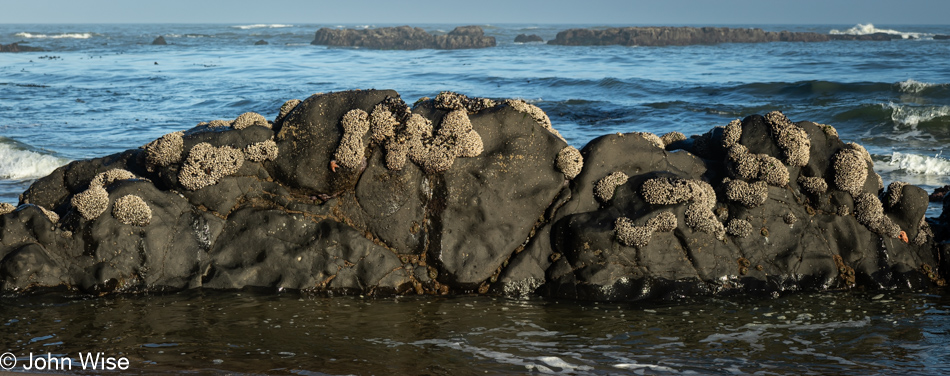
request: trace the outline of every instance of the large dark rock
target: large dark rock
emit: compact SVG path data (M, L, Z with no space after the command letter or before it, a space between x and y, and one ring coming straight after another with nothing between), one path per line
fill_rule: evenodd
M889 34L879 33L864 35L855 35L839 34L835 35L806 32L791 32L787 31L773 32L755 28L697 27L624 27L620 28L594 29L569 29L558 33L554 39L547 42L553 45L613 45L636 46L656 46L734 43L793 42L822 42L832 40L889 40L902 38Z
M311 44L318 45L356 47L376 49L412 50L421 49L465 49L495 47L495 38L486 36L480 26L465 26L457 27L446 35L433 35L420 28L405 26L370 29L341 29L321 28L315 33L315 37Z
M918 187L895 181L885 189L863 147L842 143L833 127L807 122L792 123L779 112L753 116L690 138L673 133L659 137L646 133L613 134L594 139L579 152L566 144L540 109L518 100L499 101L446 93L408 107L394 90L366 90L324 94L285 103L273 124L260 115L246 112L233 121L214 121L164 136L144 147L100 158L73 162L36 181L22 196L20 206L0 205L0 292L19 293L55 289L90 293L168 291L192 288L269 288L357 294L398 294L493 293L593 300L623 301L696 295L863 288L876 289L945 285L948 248L934 241L948 238L947 216L924 220L928 194Z
M4 45L0 44L0 52L25 52L44 51L42 48L29 46L17 43L10 43L12 44Z
M935 40L950 40L950 35L934 35L933 38Z
M167 43L164 37L162 36L157 36L151 43L151 45L167 45Z
M515 37L514 42L517 43L543 42L545 41L539 36L535 34L528 35L524 34L520 34Z

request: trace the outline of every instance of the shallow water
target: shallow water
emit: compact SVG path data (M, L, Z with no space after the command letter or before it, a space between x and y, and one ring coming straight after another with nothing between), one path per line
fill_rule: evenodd
M649 304L597 304L547 300L516 300L478 296L371 298L347 296L321 297L292 293L270 294L201 291L158 296L131 296L79 299L40 297L0 300L0 342L23 363L30 353L73 358L79 371L78 354L93 351L131 360L129 372L155 374L176 372L322 375L421 374L446 375L507 374L529 373L587 375L628 374L851 374L874 375L907 374L944 374L950 372L950 299L942 292L804 293L772 298L705 298Z

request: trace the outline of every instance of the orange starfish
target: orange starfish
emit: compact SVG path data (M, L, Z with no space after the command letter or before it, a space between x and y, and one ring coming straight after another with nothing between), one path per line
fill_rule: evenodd
M899 235L899 239L906 243L909 243L909 240L907 235L905 231L901 231Z
M335 160L331 160L329 164L329 167L333 173L334 173L339 166Z

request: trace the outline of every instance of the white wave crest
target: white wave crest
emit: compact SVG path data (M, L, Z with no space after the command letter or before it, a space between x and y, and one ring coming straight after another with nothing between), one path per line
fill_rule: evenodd
M231 26L234 28L245 30L251 29L264 28L282 28L291 27L294 25L284 24L254 24L252 25L245 25Z
M900 92L907 93L918 93L923 91L928 88L938 86L942 86L942 84L929 83L917 81L913 79L908 79L908 80L896 83L899 88Z
M864 35L880 33L895 35L900 35L903 39L914 38L919 38L925 35L930 36L930 34L897 31L892 29L879 29L869 22L868 24L858 24L851 28L844 30L832 29L828 34L849 35Z
M890 170L897 169L914 174L931 175L950 175L950 160L939 156L927 156L897 152L893 152L888 161L878 162L884 164L880 170ZM877 165L874 170L878 170Z
M909 126L914 129L922 122L930 121L936 118L950 116L950 106L914 106L888 103L881 105L886 109L891 109L891 119L895 126L900 126L904 125Z
M39 39L47 39L45 38L56 39L68 38L75 39L89 39L94 35L91 33L73 33L51 34L34 34L26 32L21 32L13 35L24 38Z
M18 147L12 143L0 142L0 179L22 180L42 177L47 175L57 168L69 162L70 160L46 154L43 154Z

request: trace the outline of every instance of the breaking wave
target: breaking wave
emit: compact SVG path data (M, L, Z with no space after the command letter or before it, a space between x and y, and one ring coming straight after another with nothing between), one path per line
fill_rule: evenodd
M832 29L828 34L845 35L864 35L880 33L895 35L900 35L903 39L914 38L919 38L924 35L930 36L930 34L917 33L911 32L904 32L891 29L879 29L869 22L868 24L858 24L851 28L844 30Z
M886 161L882 162L883 166L875 165L875 170L882 166L882 170L902 170L909 173L927 175L950 175L950 160L939 156L927 156L915 154L897 152L893 152Z
M264 28L282 28L291 27L294 25L286 24L254 24L252 25L245 25L231 26L234 28L245 30L251 29Z
M950 106L914 106L891 103L881 104L885 110L890 110L891 114L891 120L895 126L909 126L915 129L919 124L950 116Z
M95 35L92 33L73 33L51 34L36 34L25 32L20 32L13 35L24 38L37 39L60 39L64 38L75 39L89 39Z
M8 138L0 137L0 179L20 180L40 178L47 175L57 168L69 162L70 160L30 150L28 146Z

